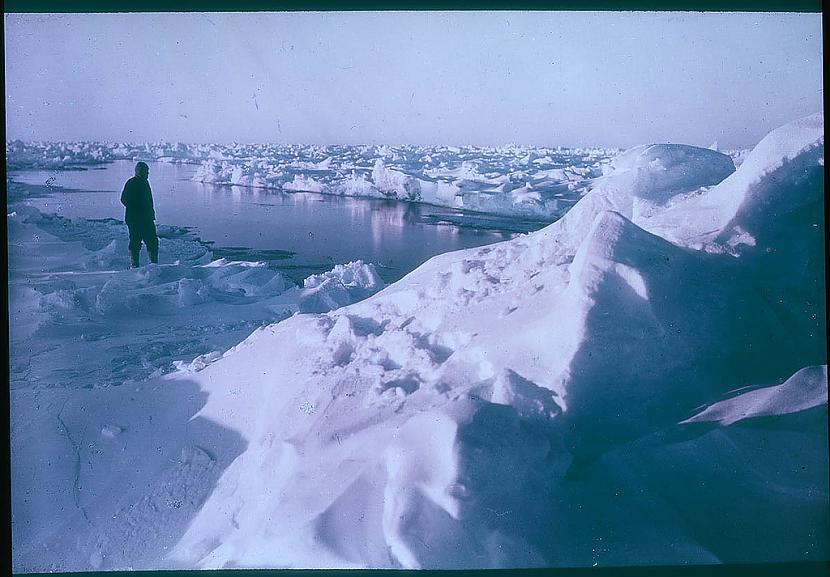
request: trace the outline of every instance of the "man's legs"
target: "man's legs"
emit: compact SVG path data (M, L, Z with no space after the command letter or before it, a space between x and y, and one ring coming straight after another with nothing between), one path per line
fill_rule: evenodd
M151 263L158 263L158 240L155 223L152 221L137 223L128 223L129 235L129 248L131 259L131 266L136 269L139 265L141 245L143 241L147 248L149 259Z
M159 246L156 228L154 221L149 221L146 226L143 238L148 250L148 255L151 263L158 263L158 254Z
M139 258L142 240L141 227L136 223L127 223L129 232L129 249L131 260L131 266L136 269L139 265Z

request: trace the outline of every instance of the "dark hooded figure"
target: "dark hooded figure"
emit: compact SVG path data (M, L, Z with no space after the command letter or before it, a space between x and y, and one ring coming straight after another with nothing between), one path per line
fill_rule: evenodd
M129 249L131 257L131 264L134 268L139 266L139 258L142 240L146 246L150 262L158 263L158 240L154 221L155 217L152 194L148 179L149 173L149 166L143 162L137 162L135 169L135 175L126 182L121 197L121 203L126 207L125 220L129 230Z

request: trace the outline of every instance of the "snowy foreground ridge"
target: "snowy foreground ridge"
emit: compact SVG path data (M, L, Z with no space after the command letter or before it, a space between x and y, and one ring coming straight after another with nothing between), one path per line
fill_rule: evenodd
M14 565L17 571L192 567L367 567L456 568L787 561L829 559L823 194L824 172L823 113L778 128L760 142L735 172L727 156L678 145L641 146L621 156L562 219L535 233L486 247L439 255L372 297L334 310L326 299L310 300L305 312L262 328L213 362L135 385L80 391L19 391L12 404L67 441L13 469ZM331 281L322 275L307 281L307 294ZM42 527L25 527L28 516Z

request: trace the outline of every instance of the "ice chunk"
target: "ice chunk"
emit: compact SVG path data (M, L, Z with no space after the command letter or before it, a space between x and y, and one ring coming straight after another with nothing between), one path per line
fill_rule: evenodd
M108 438L114 438L123 432L122 427L112 424L107 424L102 427L101 435Z
M384 196L377 188L363 173L358 174L353 170L350 176L338 183L334 190L339 194L347 196L369 197Z
M352 303L365 298L383 288L384 284L373 265L358 260L344 265L336 265L331 271L306 278L304 282L304 289L300 296L299 307L300 312L326 312Z
M378 159L375 163L372 173L372 179L377 189L385 195L394 197L403 200L420 200L421 196L419 183L417 179L402 172L387 168L382 160Z
M283 185L283 189L289 191L315 192L320 193L324 191L324 185L313 178L301 174L299 175L295 175L293 180Z
M733 397L713 404L694 416L682 421L682 424L713 421L727 426L739 421L755 417L782 415L802 411L828 403L827 365L816 367L808 367L800 370L780 385L765 387L744 392Z

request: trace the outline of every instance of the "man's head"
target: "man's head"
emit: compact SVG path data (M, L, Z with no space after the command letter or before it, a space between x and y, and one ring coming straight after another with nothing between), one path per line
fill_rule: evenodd
M135 167L135 175L145 179L149 177L149 166L144 162L138 162Z

